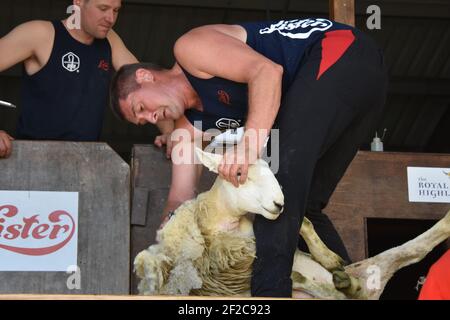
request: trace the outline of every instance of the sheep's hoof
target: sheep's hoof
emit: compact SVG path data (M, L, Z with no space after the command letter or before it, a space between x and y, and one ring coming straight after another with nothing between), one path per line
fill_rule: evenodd
M350 276L344 271L340 270L336 270L332 272L333 278L333 282L336 288L336 289L341 290L349 288L351 285L351 281Z
M361 289L361 283L359 279L349 275L344 270L338 269L333 271L332 270L333 277L333 281L335 288L342 292L348 297L352 298L356 298L360 295Z

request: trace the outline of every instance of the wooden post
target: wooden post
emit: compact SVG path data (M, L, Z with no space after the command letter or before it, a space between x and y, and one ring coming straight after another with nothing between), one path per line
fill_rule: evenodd
M335 21L338 22L353 26L355 26L355 9L354 0L329 0L330 14L330 18Z

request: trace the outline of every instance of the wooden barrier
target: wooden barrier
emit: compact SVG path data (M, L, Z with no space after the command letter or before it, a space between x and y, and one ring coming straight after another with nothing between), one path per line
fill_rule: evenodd
M15 141L13 155L8 159L0 161L0 190L52 191L79 192L78 264L80 268L81 290L67 288L67 280L70 275L65 272L0 272L0 293L101 294L129 294L129 234L130 180L129 167L107 144L98 143L37 142Z
M349 167L343 178L338 185L325 211L332 220L343 239L353 261L358 261L367 257L368 250L367 241L367 219L372 218L408 219L425 220L437 220L442 218L450 208L450 204L408 202L407 166L424 167L450 167L450 155L444 154L393 153L387 152L359 152Z

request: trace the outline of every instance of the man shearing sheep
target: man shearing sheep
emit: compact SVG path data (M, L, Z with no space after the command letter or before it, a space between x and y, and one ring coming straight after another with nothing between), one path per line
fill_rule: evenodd
M345 247L329 219L322 211L362 142L375 128L385 102L387 75L381 51L375 43L359 30L327 19L313 18L301 20L247 23L232 25L209 25L196 28L181 36L174 45L175 65L169 70L150 65L127 65L119 70L112 84L112 108L123 118L135 124L155 123L169 119L175 120L175 127L188 130L193 140L204 133L193 126L194 122L201 121L203 129L245 126L245 133L236 148L227 150L219 170L221 176L237 187L246 181L249 164L261 156L266 138L272 128L279 128L279 170L276 176L283 189L285 197L284 213L274 222L257 216L254 222L256 245L256 258L253 267L252 296L291 297L292 285L290 278L293 256L299 240L298 230L305 215L311 220L326 244L345 259L349 260ZM175 209L183 202L195 196L198 171L195 164L180 164L173 162L171 187L165 213ZM255 130L266 134L255 141L251 138Z

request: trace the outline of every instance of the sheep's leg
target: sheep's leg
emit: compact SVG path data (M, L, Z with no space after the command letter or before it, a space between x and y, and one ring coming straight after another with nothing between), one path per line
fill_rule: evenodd
M333 284L317 282L310 279L295 271L293 271L291 276L292 282L293 293L293 297L299 297L299 292L304 293L310 296L315 298L340 300L347 298L344 294L336 289Z
M300 234L305 241L312 256L314 260L321 264L325 268L330 271L340 269L342 269L344 265L344 260L326 246L317 234L311 221L305 217L300 230Z
M360 289L359 281L356 279L348 275L344 270L344 260L326 246L317 234L311 221L305 217L300 230L300 235L302 236L306 243L314 260L328 270L333 273L333 281L336 288L348 294L353 295Z
M436 246L450 237L450 210L445 217L428 230L414 239L409 241L402 245L383 252L373 257L345 267L346 272L363 280L366 284L363 289L359 294L369 299L378 299L383 291L385 286L395 272L404 267L420 261Z
M354 284L357 280L351 278L344 273L347 282L349 282L345 290L343 290L336 285L336 274L326 269L316 261L309 255L298 250L295 252L291 278L294 282L293 287L294 288L293 297L303 297L299 293L306 293L316 298L337 299L342 299L346 298L346 295L353 296L350 291L354 287L358 288Z
M293 281L293 297L302 298L314 297L315 298L340 299L346 298L342 292L337 291L334 285L332 274L317 262L311 258L311 255L305 253L297 250L294 256L291 278Z

